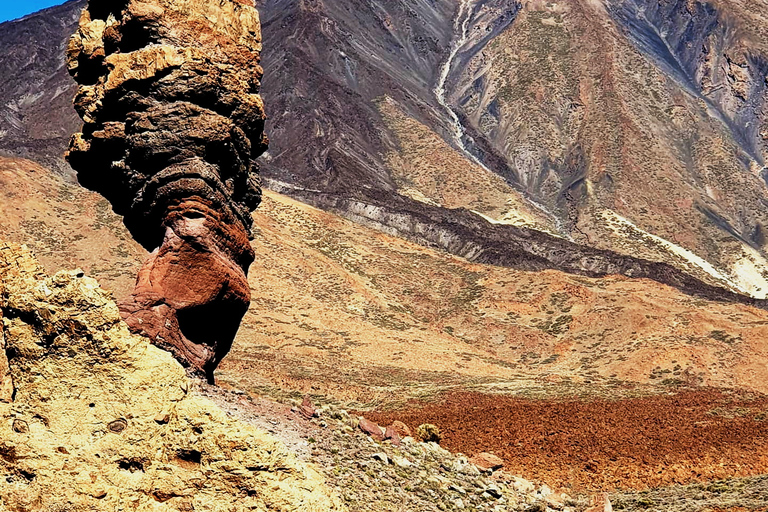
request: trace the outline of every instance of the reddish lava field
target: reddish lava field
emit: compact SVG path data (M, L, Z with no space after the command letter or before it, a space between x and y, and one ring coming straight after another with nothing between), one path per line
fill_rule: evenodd
M439 426L443 435L442 445L449 450L470 455L480 452L492 452L504 459L507 471L566 489L581 491L652 488L667 485L768 473L768 396L706 389L686 391L676 394L617 400L571 400L549 401L470 393L460 393L445 395L428 404L412 402L400 410L366 413L366 417L383 425L399 419L413 429L423 423L432 423Z

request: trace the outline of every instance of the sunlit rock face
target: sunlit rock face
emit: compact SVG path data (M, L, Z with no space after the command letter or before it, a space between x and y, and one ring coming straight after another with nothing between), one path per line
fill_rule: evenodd
M0 507L3 511L60 510L114 511L119 509L184 511L199 510L344 511L337 495L324 485L322 476L292 455L284 445L265 432L232 418L197 391L171 354L150 345L146 338L129 333L110 294L80 270L62 271L48 277L29 249L0 239L0 402Z
M67 49L67 68L80 86L74 104L85 125L72 139L67 157L83 185L106 196L138 242L152 252L138 278L134 295L120 306L123 316L133 331L148 335L155 343L173 352L183 362L212 379L213 370L228 350L250 301L247 272L254 257L249 241L252 211L260 204L261 191L255 159L267 149L267 139L263 132L265 116L260 91L262 72L260 65L261 35L258 13L250 1L195 2L180 0L122 1L90 0Z

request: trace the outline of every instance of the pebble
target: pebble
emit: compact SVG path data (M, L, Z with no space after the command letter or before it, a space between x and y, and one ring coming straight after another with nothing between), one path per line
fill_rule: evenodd
M385 464L389 464L390 462L388 456L384 453L379 452L381 453L376 453L372 455L372 459L378 460Z
M489 494L491 496L496 499L498 499L502 497L502 493L498 487L494 485L490 485L485 489L485 493Z

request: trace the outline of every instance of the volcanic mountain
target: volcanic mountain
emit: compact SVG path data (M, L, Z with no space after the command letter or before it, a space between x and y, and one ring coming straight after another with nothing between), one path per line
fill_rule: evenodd
M767 291L764 243L766 184L762 177L765 155L767 54L763 3L629 0L554 2L504 0L411 2L265 0L259 3L265 39L281 43L265 46L263 94L271 116L268 127L273 143L262 164L266 186L369 226L479 262L532 270L550 268L596 276L615 273L652 278L693 292L706 284L762 299ZM84 2L77 0L2 26L0 45L8 49L0 60L2 117L0 147L9 154L29 157L68 173L57 157L77 123L68 102L75 89L63 69L61 50ZM678 270L696 278L686 285Z
M685 436L659 460L650 441L622 432L615 442L644 446L636 463L646 475L662 469L656 484L768 473L768 462L740 438L728 435L760 423L768 372L766 295L768 287L765 161L768 4L764 2L675 0L470 1L266 0L258 3L263 25L264 100L269 112L270 151L261 158L265 202L254 215L255 262L250 275L252 302L232 350L216 376L223 386L286 398L308 393L322 400L430 420L409 398L448 404L432 416L446 423L449 447L519 451L522 470L592 489L637 484L637 478L594 470L595 477L570 479L539 460L540 445L478 445L494 435L476 436L472 445L459 420L466 389L490 398L500 393L530 399L594 398L595 406L557 406L541 418L572 410L582 424L561 418L534 432L544 440L568 432L590 432L611 422L588 423L618 400L640 400L644 421L661 424L666 410L679 410ZM29 244L49 271L78 265L123 299L146 253L132 239L105 200L76 186L74 173L61 160L68 135L79 128L70 102L75 90L63 67L63 48L85 2L78 0L0 26L0 101L0 237ZM595 460L574 459L572 467L610 468L616 445L582 452ZM706 468L692 471L690 439L714 439ZM708 389L679 400L680 408L651 398L702 385ZM750 396L710 393L709 388L736 389ZM522 422L521 438L535 427Z

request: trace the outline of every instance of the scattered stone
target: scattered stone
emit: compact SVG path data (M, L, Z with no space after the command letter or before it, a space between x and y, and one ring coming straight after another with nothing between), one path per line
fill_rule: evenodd
M113 421L109 423L107 428L110 432L117 433L121 433L127 428L128 424L126 420L121 418Z
M361 431L365 433L373 439L380 442L384 440L384 436L385 432L379 425L364 418L360 417L358 425Z
M376 453L372 455L372 458L381 462L387 465L390 463L388 456L384 453Z
M553 495L554 491L545 484L543 485L542 485L538 491L538 494L545 498Z
M404 457L393 456L392 459L393 463L397 466L403 468L409 468L414 465L411 461Z
M15 419L13 422L12 426L12 430L17 433L27 433L29 432L29 428L27 422L23 420Z
M502 497L502 494L500 490L497 486L493 485L490 485L486 487L485 492L493 498L498 499Z
M163 412L154 417L154 421L159 424L162 425L167 424L170 420L170 416L167 412Z
M519 477L513 477L512 486L517 492L529 494L535 492L535 487L533 483L523 478Z
M401 438L397 430L391 425L386 428L384 436L384 440L390 440L394 446L399 446L401 443Z
M500 469L504 466L504 461L500 458L492 454L483 452L469 459L469 461L483 471L494 471Z
M400 421L395 421L388 427L395 430L401 439L408 437L412 437L412 434L408 426L404 423Z
M613 512L613 508L607 493L602 495L593 497L592 501L591 506L583 512Z
M303 417L307 419L311 419L320 416L308 396L305 396L301 405L299 406L298 411Z
M563 502L553 497L548 497L546 500L547 507L554 510L562 510L566 507L565 506Z

